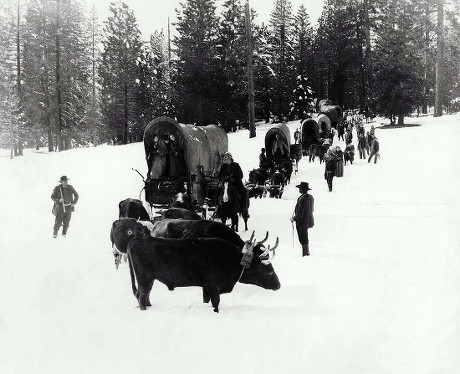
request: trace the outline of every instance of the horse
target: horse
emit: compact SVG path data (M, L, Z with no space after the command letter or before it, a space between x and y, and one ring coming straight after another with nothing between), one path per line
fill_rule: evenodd
M223 224L226 224L227 219L231 219L231 227L234 231L238 232L238 215L241 214L245 223L245 230L248 231L247 222L249 216L247 212L247 208L249 207L249 198L246 192L246 201L242 205L241 197L236 187L232 184L226 181L225 181L220 191L217 201L217 215L220 217ZM244 204L244 209L240 209ZM242 210L246 210L243 213Z

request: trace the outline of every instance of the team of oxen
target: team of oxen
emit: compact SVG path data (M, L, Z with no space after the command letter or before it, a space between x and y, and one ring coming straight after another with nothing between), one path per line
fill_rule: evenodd
M219 312L220 295L231 292L237 282L254 285L271 290L280 289L280 283L271 263L279 242L278 238L272 247L264 245L269 236L267 231L264 239L257 241L254 237L254 232L249 240L245 241L234 230L223 223L204 219L194 211L192 204L180 193L163 213L152 221L141 200L127 199L119 202L119 219L113 222L110 234L117 269L123 257L128 263L130 272L132 291L142 311L151 305L150 294L154 281L158 280L172 290L177 287L187 287L194 286L201 287L203 292L203 303L211 303L215 312Z

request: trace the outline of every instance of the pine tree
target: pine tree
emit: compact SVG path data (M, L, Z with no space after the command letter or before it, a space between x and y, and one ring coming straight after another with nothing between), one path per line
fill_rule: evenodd
M0 9L0 25L2 32L0 35L0 130L0 147L11 148L11 158L18 155L22 155L22 127L21 112L18 83L17 47L18 23L14 10L19 5L16 3L14 8L0 5L4 9Z
M414 24L416 19L414 12L415 8L410 6L408 2L402 2L391 0L379 8L382 22L376 41L375 65L376 75L376 97L378 101L377 109L379 113L386 116L394 123L398 117L398 124L404 124L404 116L409 114L413 109L423 103L423 76L422 57L420 41L416 36Z
M276 75L271 65L273 47L271 43L272 39L270 30L267 26L263 25L254 27L254 62L255 100L256 108L255 106L256 118L263 118L267 124L273 116L274 108L273 98L275 95L275 85Z
M293 47L293 17L292 6L289 0L275 0L274 7L271 13L270 24L273 39L271 43L273 47L272 56L272 70L276 73L277 79L275 88L276 114L279 120L283 120L289 114L289 106L292 90L295 84L295 74L293 66L290 62L294 54Z
M182 4L182 9L176 9L177 17L176 29L179 35L174 37L175 52L177 57L175 64L176 73L175 80L175 87L179 120L185 122L195 122L202 126L215 121L219 116L219 106L217 100L220 96L221 88L224 83L222 79L222 67L218 50L218 19L214 0L187 0Z
M26 22L26 31L24 37L24 61L23 66L24 88L24 110L31 130L35 135L39 144L45 131L48 139L48 148L51 152L56 149L60 151L82 143L82 134L86 129L86 117L89 98L91 91L89 80L90 76L90 52L88 42L89 38L85 28L86 19L83 10L78 3L68 0L45 1L39 0L28 3L25 16Z
M293 91L292 100L290 104L290 117L303 120L313 109L313 92L308 83L308 77L311 72L312 66L312 37L313 31L309 21L309 17L304 6L302 4L295 18L294 31L294 64L297 75L296 80L296 85Z
M141 54L142 43L140 39L140 32L133 11L124 3L117 5L111 3L110 9L111 15L105 23L104 31L102 59L99 69L99 73L101 85L101 105L103 118L108 125L114 141L125 144L130 140L132 127L136 125L136 95L138 91L138 59Z

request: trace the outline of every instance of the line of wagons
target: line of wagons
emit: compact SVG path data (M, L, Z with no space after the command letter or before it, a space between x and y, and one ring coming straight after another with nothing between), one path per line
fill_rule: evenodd
M148 177L144 180L145 200L154 209L165 209L179 192L187 193L196 208L203 216L207 218L214 214L217 203L216 199L221 186L218 178L218 174L222 165L222 155L228 151L228 138L226 132L220 127L216 125L199 126L179 123L170 117L163 116L155 119L149 123L144 132L144 147L148 170ZM264 176L263 182L255 173L255 169L249 173L249 180L246 186L249 192L249 196L257 196L264 197L268 194L272 197L281 197L284 187L289 181L290 176L293 171L297 171L297 166L302 156L311 151L311 146L321 144L321 139L330 133L331 127L335 127L339 119L335 113L320 113L316 120L310 118L302 122L300 144L291 144L291 135L288 126L283 123L273 125L266 133L264 143L268 160L273 165L273 156L270 151L277 135L280 140L286 144L288 151L282 160L277 160L274 170L284 171L284 178L273 181L274 172ZM154 172L156 153L156 143L160 139L167 141L174 138L174 160L169 151L163 159L164 165L159 171ZM178 163L181 167L172 167Z
M222 155L228 151L228 138L226 132L220 127L216 125L199 126L179 123L170 117L162 116L151 121L144 131L144 147L148 170L148 178L144 180L145 200L149 203L150 207L161 210L167 207L175 196L179 193L187 193L194 205L197 212L208 218L215 214L218 192L221 187L218 174L222 165ZM270 151L277 135L287 145L289 152L281 162L291 165L290 172L293 168L291 158L297 163L302 156L301 144L291 144L290 130L286 124L277 124L270 128L265 137L265 148ZM157 139L163 139L166 143L170 139L174 139L174 157L169 151L163 161L166 165L158 171L152 170L156 167L155 158L160 157L157 153L156 146ZM268 177L263 183L264 197L269 190L281 192L286 180L273 185ZM251 197L252 190L261 187L251 181L251 172L246 187ZM273 155L267 151L267 158L273 163ZM173 167L176 162L182 163L180 168Z

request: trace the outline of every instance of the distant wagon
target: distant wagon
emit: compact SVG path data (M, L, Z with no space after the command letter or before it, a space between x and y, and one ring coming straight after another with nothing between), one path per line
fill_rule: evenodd
M289 159L290 155L291 142L291 138L290 131L288 127L285 123L281 123L272 126L267 132L265 138L265 144L266 154L269 161L273 161L276 157L274 150L280 154L282 154L281 159ZM275 143L279 143L276 146ZM282 149L282 151L279 150Z
M320 137L319 126L317 122L313 118L308 118L302 122L301 131L301 139L302 149L305 153L309 148L312 144L318 144L320 141Z
M209 194L210 186L217 184L217 175L222 164L222 154L228 150L228 140L226 132L221 128L215 125L201 126L181 124L171 118L163 116L155 119L149 123L144 132L144 143L145 153L148 169L148 177L145 183L145 190L146 200L152 205L161 205L168 204L173 196L179 192L188 192L194 202L201 205Z

